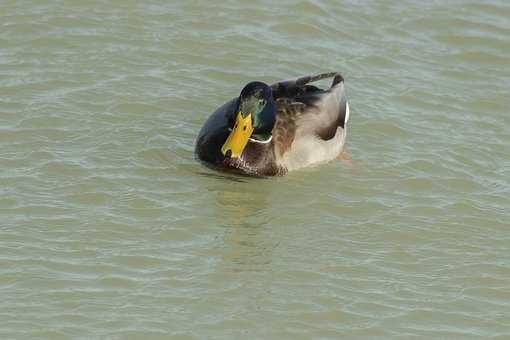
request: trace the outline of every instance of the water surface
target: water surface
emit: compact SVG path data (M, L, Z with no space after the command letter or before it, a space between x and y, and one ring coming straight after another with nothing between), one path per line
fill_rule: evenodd
M429 2L369 1L154 1L147 3L131 1L1 1L0 9L0 339L177 339L409 338L510 338L510 117L510 6L505 0ZM340 71L344 75L351 108L348 148L355 162L354 167L338 162L291 173L287 177L261 180L222 175L201 166L193 157L194 139L206 117L253 79L270 82L327 71Z

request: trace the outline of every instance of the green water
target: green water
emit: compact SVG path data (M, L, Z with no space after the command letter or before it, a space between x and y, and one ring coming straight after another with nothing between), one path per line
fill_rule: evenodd
M0 339L275 339L418 338L509 339L510 333L510 4L506 1L220 1L1 1L0 10ZM224 176L201 166L193 157L194 139L207 116L251 80L275 81L327 71L340 71L344 75L351 109L348 149L355 163L351 166L338 162L291 173L287 177L262 180Z

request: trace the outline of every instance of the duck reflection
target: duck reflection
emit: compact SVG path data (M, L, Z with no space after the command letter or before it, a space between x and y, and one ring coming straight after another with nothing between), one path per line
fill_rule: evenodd
M271 263L272 251L276 244L270 233L269 225L271 220L271 207L269 203L270 189L269 180L253 180L243 183L234 183L226 189L217 191L217 210L225 230L224 235L224 247L222 257L228 267L235 271L256 271Z

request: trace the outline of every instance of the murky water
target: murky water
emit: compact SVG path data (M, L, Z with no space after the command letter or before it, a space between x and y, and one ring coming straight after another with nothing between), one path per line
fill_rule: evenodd
M0 339L151 339L190 338L244 339L356 338L510 338L510 4L506 1L229 1L2 1L0 5ZM355 162L353 167L337 162L293 173L283 178L263 180L225 176L198 165L193 156L194 138L210 112L237 93L250 80L274 81L331 70L344 73L351 109L348 148Z

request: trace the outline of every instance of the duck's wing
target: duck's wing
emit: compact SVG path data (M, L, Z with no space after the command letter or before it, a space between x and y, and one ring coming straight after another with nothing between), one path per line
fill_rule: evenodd
M275 126L273 130L273 136L280 155L289 150L295 138L314 136L326 141L334 138L339 128L344 129L349 117L349 110L345 94L343 78L339 73L326 73L318 75L302 77L295 80L280 82L272 85L273 95L276 99L278 108ZM330 88L325 90L308 84L326 78L333 78Z
M312 76L306 76L291 80L283 81L271 85L272 92L275 99L282 98L294 98L305 94L320 91L324 91L319 88L309 84L323 79L333 78L331 88L337 84L343 82L343 78L340 73L334 72L329 73L324 73Z
M296 123L301 117L306 110L305 104L293 101L288 98L277 98L277 108L276 121L272 133L276 149L280 156L289 150L295 138L297 127Z

